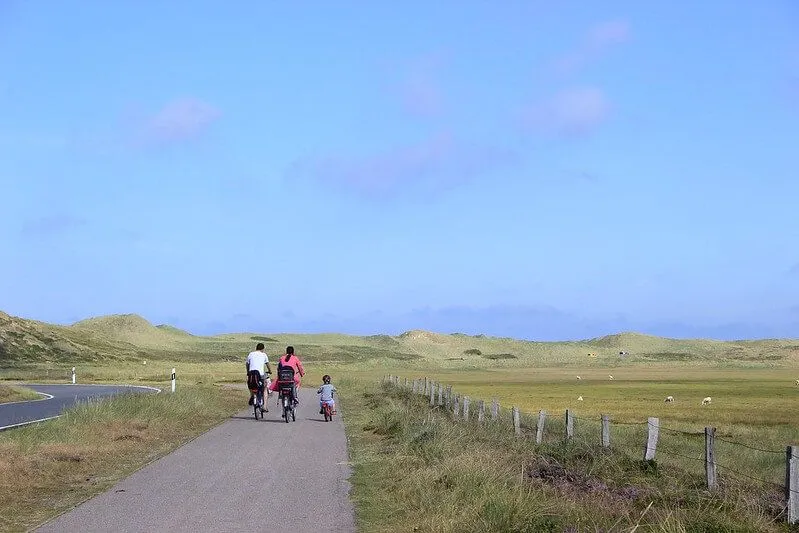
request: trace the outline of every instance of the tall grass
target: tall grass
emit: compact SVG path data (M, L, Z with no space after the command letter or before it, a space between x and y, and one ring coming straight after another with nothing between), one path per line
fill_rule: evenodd
M644 461L620 448L603 449L597 439L576 438L569 442L555 438L537 446L531 438L514 438L509 419L482 425L453 421L450 413L438 408L429 408L425 399L392 387L360 381L349 389L342 388L342 402L354 466L353 492L358 522L363 531L510 532L647 531L670 532L694 531L767 532L788 531L780 516L782 498L779 492L753 491L750 485L731 478L714 494L703 489L702 478L676 464ZM629 428L631 439L645 438L645 431ZM552 420L552 429L560 435L562 421Z
M29 400L37 399L42 397L34 391L21 386L11 385L0 383L0 404L4 403Z
M0 433L0 531L18 531L33 527L113 485L117 481L151 461L160 457L220 422L242 408L242 392L210 386L183 386L174 394L128 394L104 400L89 401L66 411L61 418Z

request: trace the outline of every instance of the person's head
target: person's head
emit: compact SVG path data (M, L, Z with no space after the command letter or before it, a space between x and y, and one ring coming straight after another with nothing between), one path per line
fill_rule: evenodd
M286 355L285 359L288 360L291 358L294 353L294 347L292 346L287 346L286 351Z
M323 383L326 384L330 384L331 380L331 376L329 375L324 375L323 378Z
M256 351L263 351L265 347L265 346L263 343L258 343L256 347Z

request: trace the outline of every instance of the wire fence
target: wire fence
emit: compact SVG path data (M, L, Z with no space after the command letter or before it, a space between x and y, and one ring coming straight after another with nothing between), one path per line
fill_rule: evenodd
M496 398L489 401L471 398L455 391L449 386L424 378L410 380L386 375L384 381L429 399L429 406L443 410L457 422L493 423L495 432L505 431L521 439L532 440L538 445L554 445L565 441L589 447L600 447L627 454L632 459L672 464L677 467L698 486L714 491L727 486L730 479L747 486L752 485L783 493L785 497L784 511L788 522L792 524L799 523L799 446L788 445L780 449L769 447L762 438L755 444L734 439L726 434L716 436L717 428L710 426L694 431L661 425L659 418L630 422L614 421L612 416L589 417L577 416L569 408L563 413L548 413L542 410L537 413L523 412L516 408L500 405Z

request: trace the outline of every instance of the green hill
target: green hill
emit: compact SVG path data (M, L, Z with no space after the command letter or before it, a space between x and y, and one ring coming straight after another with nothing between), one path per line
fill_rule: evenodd
M335 362L354 362L376 366L391 362L408 366L434 366L440 368L504 366L591 366L668 362L685 364L715 362L719 364L784 366L794 365L799 357L799 340L722 341L699 339L671 339L631 332L620 333L582 341L538 342L465 334L443 334L420 330L411 330L396 336L383 335L357 336L340 334L232 333L214 336L196 336L167 324L155 326L141 316L133 314L103 316L86 319L69 326L61 326L10 316L0 311L0 366L10 367L29 364L118 361L157 360L207 362L241 359L258 342L265 342L267 353L275 355L291 344L308 360Z

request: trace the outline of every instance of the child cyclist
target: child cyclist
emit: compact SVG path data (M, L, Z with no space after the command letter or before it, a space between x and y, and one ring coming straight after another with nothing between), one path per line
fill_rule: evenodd
M335 414L335 402L332 394L338 390L331 383L331 376L327 375L323 375L323 385L318 389L317 393L320 394L320 414L324 414L324 405L329 404L333 413Z

